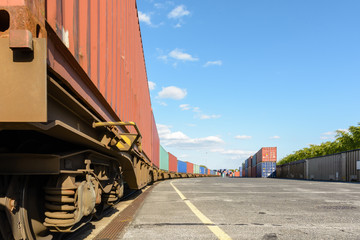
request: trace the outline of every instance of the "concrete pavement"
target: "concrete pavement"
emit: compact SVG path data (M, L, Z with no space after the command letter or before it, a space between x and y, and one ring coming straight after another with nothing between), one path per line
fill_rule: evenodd
M159 183L148 196L135 219L123 235L121 239L219 239L228 236L232 239L360 239L360 185L349 183L324 182L274 179L239 178L195 178L189 179L168 180ZM210 228L216 226L226 235L216 235ZM202 215L211 222L207 222L198 215ZM189 203L195 207L197 211L190 208ZM183 199L172 185L183 195Z

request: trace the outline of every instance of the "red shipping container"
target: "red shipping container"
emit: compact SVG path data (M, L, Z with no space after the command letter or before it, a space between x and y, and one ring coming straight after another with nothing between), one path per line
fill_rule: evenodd
M252 167L252 160L253 156L251 156L247 159L248 161L248 167Z
M177 166L178 168L177 164L178 162L177 157L176 157L172 154L169 152L168 151L169 157L169 172L177 172Z
M207 175L210 175L211 171L209 168L207 171Z
M252 177L252 168L250 166L248 169L248 177Z
M63 0L61 1L47 1L44 9L37 9L41 13L46 13L46 19L51 28L48 32L48 64L51 69L64 79L65 83L78 94L78 97L89 105L106 121L132 121L136 123L142 135L142 145L145 155L156 164L157 153L152 153L158 149L157 139L153 137L156 127L153 123L153 115L152 111L140 29L137 9L136 0L116 1L109 0L99 1L77 0ZM69 58L72 54L74 62L71 66L68 61L59 61L59 59ZM68 51L62 51L67 47ZM132 127L127 130L132 131Z
M236 177L240 177L240 172L235 172L234 175Z
M245 177L245 170L243 168L242 173L242 177Z
M193 173L194 169L193 163L187 162L186 161L187 165L187 173Z
M255 166L256 167L252 167L251 170L251 177L256 177L257 176L256 173L257 167Z
M257 163L264 162L276 162L277 160L277 147L263 147L256 153Z

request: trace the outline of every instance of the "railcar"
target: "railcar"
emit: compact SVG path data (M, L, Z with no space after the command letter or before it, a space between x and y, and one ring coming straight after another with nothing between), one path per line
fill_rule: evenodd
M55 233L75 231L95 217L100 217L103 210L116 204L123 196L125 184L132 189L140 189L150 183L162 179L191 176L159 170L159 140L150 100L136 4L135 0L118 1L60 0L0 0L0 239L52 239Z

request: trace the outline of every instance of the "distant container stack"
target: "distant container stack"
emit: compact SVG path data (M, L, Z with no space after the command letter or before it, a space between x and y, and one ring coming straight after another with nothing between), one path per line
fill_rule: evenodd
M264 177L262 178L272 177L275 173L276 169L277 153L277 147L263 147L254 155L256 160L256 167L255 171L256 173L256 177Z
M261 177L265 178L269 177L273 177L275 176L277 156L277 147L262 147L257 153L245 160L245 161L239 169L242 177Z

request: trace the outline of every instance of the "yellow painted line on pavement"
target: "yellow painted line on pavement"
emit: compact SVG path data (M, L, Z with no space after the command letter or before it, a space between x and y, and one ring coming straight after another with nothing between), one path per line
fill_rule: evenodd
M224 232L221 228L217 226L199 210L193 204L174 186L172 182L170 182L171 186L173 187L180 197L187 205L198 218L219 238L217 239L224 240L231 240L231 237Z

